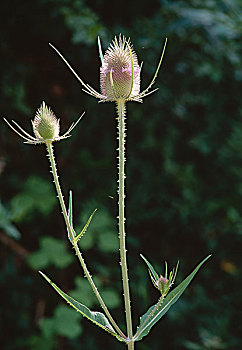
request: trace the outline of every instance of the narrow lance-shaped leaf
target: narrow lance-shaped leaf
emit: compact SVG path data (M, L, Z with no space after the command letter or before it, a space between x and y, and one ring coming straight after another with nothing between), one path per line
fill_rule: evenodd
M72 191L69 191L69 199L68 216L68 220L72 231L74 236L76 235L73 227L73 212L72 195ZM68 237L71 243L72 243L72 242L69 231L67 228L68 233Z
M152 277L156 280L160 279L159 278L159 275L158 275L153 267L145 257L141 254L140 255L143 260L144 260L147 265L149 269L151 274L152 274Z
M68 215L68 219L71 227L73 227L73 211L72 196L72 191L69 191L69 200Z
M75 237L74 242L75 243L84 235L94 215L97 210L98 209L95 209L89 218L87 222L84 227L80 233L80 234L77 235L77 237Z
M72 200L72 191L70 191L69 194L69 198L68 215L68 219L72 233L75 238L76 234L76 233L73 226L73 211L72 207L73 209ZM69 240L72 244L73 243L71 239L70 233L68 228L67 226L67 231Z
M177 301L191 281L200 268L208 259L211 255L207 256L194 270L186 279L182 282L171 292L167 295L165 299L160 299L157 304L151 306L148 310L140 319L140 324L137 329L137 331L134 337L135 342L140 340L149 333L150 329L160 320L162 316L166 314L170 307Z
M96 312L92 311L89 309L84 305L78 302L66 294L43 273L39 270L40 273L50 284L57 292L59 294L64 298L66 302L72 306L76 311L80 312L83 316L87 318L92 322L117 338L117 339L122 342L126 342L125 341L121 336L117 334L113 328L104 314L100 312Z

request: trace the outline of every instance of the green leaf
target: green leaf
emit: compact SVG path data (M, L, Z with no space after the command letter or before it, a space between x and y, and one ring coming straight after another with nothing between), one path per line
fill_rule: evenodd
M68 220L74 237L76 236L75 229L74 231L73 224L73 212L72 195L72 191L69 191L69 198L68 215ZM68 237L71 243L73 243L71 239L70 234L67 226Z
M84 227L80 233L76 238L75 236L74 243L75 243L84 235L94 215L97 210L98 209L95 209L89 218L87 222Z
M72 191L69 191L69 200L68 215L68 219L71 227L73 227L73 211L72 196Z
M99 312L90 311L86 306L78 302L66 294L43 273L39 271L42 276L46 279L57 292L59 294L66 300L66 302L79 312L85 317L95 324L114 336L121 342L125 342L125 339L118 335L113 328L106 317L103 313Z
M194 270L187 278L176 287L173 291L169 293L165 299L160 299L157 304L151 306L148 310L140 319L140 324L137 329L137 331L134 337L134 341L138 341L148 334L150 330L160 319L179 298L183 293L197 272L200 268L208 259L211 255L207 256Z
M159 278L159 275L158 275L153 267L148 261L141 253L140 255L143 260L144 260L148 267L150 271L151 275L154 279L156 282Z

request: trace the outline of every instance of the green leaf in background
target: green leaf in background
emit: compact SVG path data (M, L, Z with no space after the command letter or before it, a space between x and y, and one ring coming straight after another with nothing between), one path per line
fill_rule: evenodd
M216 326L209 329L210 330L202 328L199 331L199 339L197 343L190 341L185 341L184 344L185 348L191 350L207 350L214 349L218 350L227 349L231 349L229 348L227 343L223 341L222 337L218 336L216 333L217 324ZM214 324L214 319L213 322Z
M91 44L96 41L98 34L102 35L105 30L100 20L98 15L89 7L82 1L72 1L72 7L64 5L63 6L59 6L58 10L63 16L65 23L66 27L72 32L72 42L78 44L82 43Z
M101 233L103 234L99 235L97 243L98 249L100 249L102 252L107 253L117 252L118 250L118 238L117 233L116 235L114 231L111 231L107 232L103 232Z
M65 293L56 285L43 273L39 271L42 276L46 279L57 292L59 294L66 300L66 302L79 312L85 317L98 326L114 336L115 337L121 342L125 342L125 339L124 339L117 334L111 325L106 317L103 313L99 312L90 311L86 306L78 302L69 296Z
M20 233L11 222L10 217L11 217L11 213L7 211L1 202L0 203L0 228L4 230L7 235L13 238L18 239L21 237Z
M121 303L121 300L118 294L115 290L110 288L105 288L107 289L102 290L102 296L104 301L108 308L112 309L115 308L119 307Z
M80 277L76 277L75 280L75 289L69 292L70 296L75 299L77 299L81 296L84 301L85 299L85 305L88 307L92 307L97 304L97 299L94 294L95 293L90 293L90 285L86 278L84 279ZM111 309L120 306L120 299L117 291L113 289L105 287L102 286L102 297L107 307ZM93 281L94 279L95 285L99 288L100 286L100 279L95 276L93 276Z
M76 312L65 305L58 305L54 312L53 318L45 318L40 321L40 327L45 337L51 337L54 333L71 339L81 335L82 331L82 327L80 323L80 317Z
M160 319L179 298L183 293L197 272L200 268L208 259L211 255L207 256L194 270L186 279L182 282L171 292L167 296L162 302L163 303L158 302L158 303L150 307L146 313L140 318L140 324L137 329L137 331L134 337L135 341L138 341L148 334L150 330Z
M26 344L24 344L25 348L29 349L30 350L41 350L43 349L48 350L52 350L56 348L56 340L54 336L54 335L51 337L46 337L39 335L32 335L26 342Z
M91 291L90 287L91 288L89 283L88 280L78 276L78 277L75 278L75 289L71 290L69 293L72 298L77 299L81 296L82 300L85 300L85 305L88 307L92 307L97 304L97 300L94 293L90 292ZM97 285L95 277L93 276L96 286Z
M82 250L87 250L93 248L93 247L95 243L95 239L94 234L92 230L90 230L87 236L86 234L81 241L80 240L79 244Z
M36 211L46 216L50 213L56 203L56 198L54 194L52 185L48 181L44 180L40 177L36 176L30 176L27 180L24 186L23 191L13 198L11 202L11 207L12 221L19 222L30 219L31 217Z
M34 269L40 269L45 268L50 265L54 265L58 268L64 268L68 266L74 259L70 252L67 249L67 247L64 241L49 236L45 236L40 238L40 249L37 251L29 254L28 258L28 262L30 266Z
M118 240L118 236L116 233L116 222L110 214L107 209L103 208L97 211L95 218L92 222L91 228L89 230L88 235L83 236L79 243L80 246L83 250L92 248L96 245L102 252L107 253L117 252L119 245ZM89 221L90 217L90 212L96 203L91 203L86 205L81 214L78 221L81 222L85 222ZM81 231L82 229L81 224L76 231Z

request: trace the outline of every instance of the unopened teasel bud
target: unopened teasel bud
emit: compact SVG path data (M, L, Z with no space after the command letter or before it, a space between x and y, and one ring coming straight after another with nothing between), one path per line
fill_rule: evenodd
M38 110L32 123L33 125L33 130L35 135L37 139L45 141L53 141L59 138L59 130L60 132L59 122L50 108L46 106L45 102L44 101Z
M169 281L168 280L168 279L162 276L161 275L157 282L158 286L158 289L162 292L164 292L166 289Z

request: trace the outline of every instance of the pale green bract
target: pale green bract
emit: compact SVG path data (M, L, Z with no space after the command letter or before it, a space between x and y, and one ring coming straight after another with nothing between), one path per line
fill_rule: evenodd
M140 319L140 324L137 329L137 331L134 337L134 341L138 341L148 334L151 329L166 313L170 308L179 298L183 293L195 275L203 264L209 259L211 255L207 256L194 270L186 279L182 282L171 292L164 298L162 302L158 301L155 305L151 306L148 310ZM157 310L153 310L156 308L157 306Z
M92 311L84 305L80 303L65 293L55 284L43 273L39 270L40 273L50 284L57 292L59 294L63 297L63 299L77 311L81 313L84 317L88 318L89 320L115 337L120 341L122 342L126 342L124 338L117 334L113 328L104 314L100 312L96 312Z

